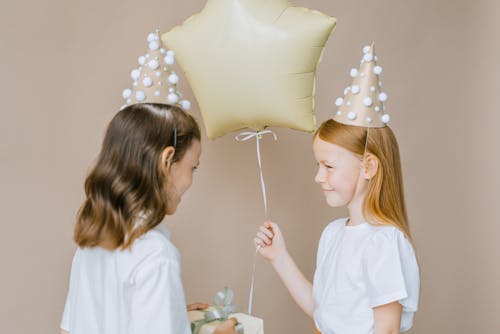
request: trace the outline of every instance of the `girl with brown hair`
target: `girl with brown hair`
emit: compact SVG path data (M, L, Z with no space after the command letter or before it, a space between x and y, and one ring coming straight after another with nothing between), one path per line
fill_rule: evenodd
M62 332L73 334L109 334L140 333L163 334L170 333L191 334L186 310L205 308L206 304L192 304L186 308L183 288L180 275L179 254L169 237L169 233L161 223L165 216L174 214L183 195L191 185L194 171L198 168L201 151L200 130L194 118L177 106L152 103L142 103L128 106L117 113L108 126L100 153L94 166L85 181L86 197L79 212L75 228L74 239L78 246L72 263L70 285L61 325ZM217 333L236 334L234 318L219 325Z

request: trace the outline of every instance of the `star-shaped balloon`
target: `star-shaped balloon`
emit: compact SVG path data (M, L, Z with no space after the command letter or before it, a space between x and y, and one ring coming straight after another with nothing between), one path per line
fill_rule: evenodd
M205 124L208 137L213 139L232 131L248 128L259 131L269 126L276 126L311 132L315 130L316 124L314 109L315 79L316 70L327 41L336 24L336 19L314 10L292 6L285 0L208 0L202 11L186 20L183 24L162 35L162 40L167 47L175 51L177 61L185 72L199 105Z

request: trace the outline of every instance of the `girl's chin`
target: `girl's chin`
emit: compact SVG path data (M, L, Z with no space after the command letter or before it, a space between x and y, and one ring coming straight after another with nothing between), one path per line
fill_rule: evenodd
M327 202L328 206L329 206L333 208L343 207L342 206L344 205L337 203L332 203L328 201Z
M341 207L345 205L347 203L344 203L338 199L331 198L327 195L326 201L329 206L332 207L336 208L337 207Z
M166 216L167 215L171 216L172 215L176 212L176 208L172 209L167 210Z
M178 203L175 203L173 206L172 204L168 206L166 214L168 215L172 215L176 212L178 205Z

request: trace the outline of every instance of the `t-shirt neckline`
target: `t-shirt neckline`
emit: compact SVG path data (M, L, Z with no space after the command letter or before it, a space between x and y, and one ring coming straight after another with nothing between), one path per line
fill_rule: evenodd
M365 228L369 226L368 222L364 221L356 225L352 226L347 225L348 220L349 222L349 217L346 217L343 223L344 229L349 230L356 230Z

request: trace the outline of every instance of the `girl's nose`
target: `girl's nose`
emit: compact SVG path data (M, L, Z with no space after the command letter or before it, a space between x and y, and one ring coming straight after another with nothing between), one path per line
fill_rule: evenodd
M319 167L315 177L314 179L317 184L321 184L324 180L324 176L322 175L323 173L321 172L321 168Z

